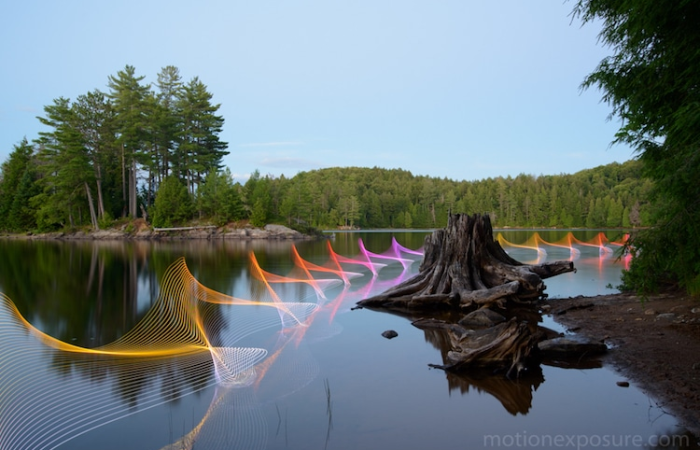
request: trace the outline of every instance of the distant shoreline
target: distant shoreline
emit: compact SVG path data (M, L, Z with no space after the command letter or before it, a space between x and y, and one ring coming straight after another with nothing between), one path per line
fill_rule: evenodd
M18 233L0 234L0 239L13 240L50 240L83 241L131 240L154 241L201 240L314 240L322 237L307 235L282 225L269 224L261 228L247 226L242 228L203 226L154 229L147 226L142 226L137 229L127 231L126 225L120 229L111 229L92 231L55 232L41 233Z

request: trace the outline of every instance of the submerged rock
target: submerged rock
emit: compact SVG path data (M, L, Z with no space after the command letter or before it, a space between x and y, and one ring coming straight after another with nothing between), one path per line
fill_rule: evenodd
M538 348L544 357L578 357L586 355L595 355L607 352L607 347L604 343L595 341L579 336L565 336L542 341L538 343Z
M394 338L398 336L398 334L396 331L392 330L387 330L382 333L382 336L388 339L390 339Z

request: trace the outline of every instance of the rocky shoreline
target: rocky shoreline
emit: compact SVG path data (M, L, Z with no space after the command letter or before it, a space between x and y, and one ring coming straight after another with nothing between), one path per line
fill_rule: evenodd
M697 298L680 291L669 291L642 297L630 293L548 300L544 302L548 307L554 320L566 327L569 331L597 342L604 342L611 348L602 358L603 362L611 365L627 382L635 384L652 397L658 407L676 417L681 425L695 436L695 445L700 445L700 304Z
M0 235L0 238L24 240L149 240L159 241L200 239L211 240L309 240L319 239L319 237L305 234L282 225L269 224L261 228L249 226L237 227L222 226L224 227L202 226L175 228L153 228L143 223L143 224L131 227L126 225L118 229L67 232L14 234Z

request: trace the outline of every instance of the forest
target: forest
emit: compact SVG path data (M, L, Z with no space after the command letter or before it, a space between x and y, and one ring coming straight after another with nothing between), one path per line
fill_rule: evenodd
M297 229L374 228L444 228L449 212L488 213L496 227L637 227L649 225L649 208L645 201L651 188L650 181L642 177L640 161L607 165L571 174L487 178L479 181L461 181L417 175L401 169L346 167L301 172L290 178L261 175L257 170L243 185L233 180L230 169L221 166L229 144L218 139L225 122L204 83L196 77L185 83L174 66L163 67L154 85L146 85L131 65L108 78L107 92L93 90L72 100L60 96L44 108L44 115L37 118L48 129L32 140L20 140L0 169L0 230L7 232L34 232L105 228L140 217L156 228L178 225L221 225L238 222L261 226L267 223L282 223Z

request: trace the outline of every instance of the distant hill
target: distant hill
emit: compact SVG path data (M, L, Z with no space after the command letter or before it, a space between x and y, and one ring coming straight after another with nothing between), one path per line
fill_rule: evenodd
M254 191L265 192L268 218L290 223L304 223L321 228L334 228L340 226L366 228L429 228L445 226L448 212L489 213L494 226L527 227L625 227L644 226L648 224L647 197L652 182L642 178L640 161L631 160L624 163L614 163L570 174L538 176L521 174L516 177L498 177L475 181L461 181L423 176L414 176L411 172L399 169L366 168L352 167L323 169L299 173L291 179L263 177L246 183L245 189L250 195Z

